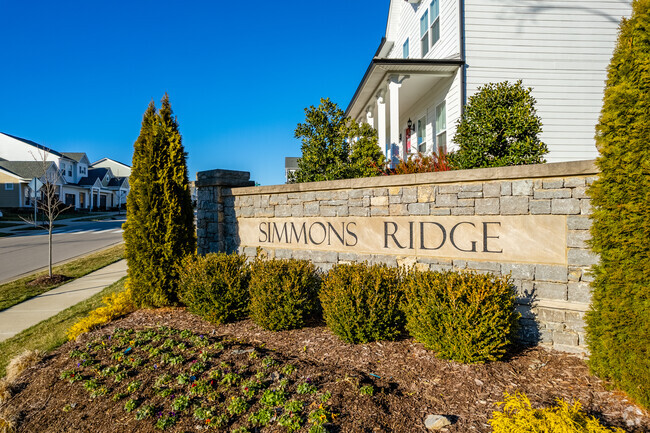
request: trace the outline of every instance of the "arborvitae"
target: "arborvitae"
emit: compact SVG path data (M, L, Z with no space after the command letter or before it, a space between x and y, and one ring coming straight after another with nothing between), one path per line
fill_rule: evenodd
M611 381L645 407L650 409L650 0L635 0L631 18L622 21L616 48L609 67L603 107L597 128L596 141L601 154L597 161L601 173L589 190L593 205L592 250L600 256L600 263L592 269L594 277L592 306L586 317L588 342L591 353L589 364L594 373Z
M176 304L178 300L176 291L178 282L177 266L184 256L195 251L196 241L185 153L176 119L173 115L167 94L162 101L162 107L158 113L152 101L143 116L141 132L134 145L132 172L129 180L131 189L127 201L127 221L124 226L124 235L128 268L128 283L136 303L142 306L163 306Z

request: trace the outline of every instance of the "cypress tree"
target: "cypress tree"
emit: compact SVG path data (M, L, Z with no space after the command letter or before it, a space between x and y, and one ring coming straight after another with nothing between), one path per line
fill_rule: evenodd
M196 241L185 153L177 121L173 114L167 93L165 95L158 113L152 101L144 113L140 135L135 143L130 184L131 188L127 201L127 221L124 225L124 235L128 268L128 284L137 305L157 307L176 304L178 300L176 291L178 279L177 266L183 257L195 251Z
M592 269L594 274L592 306L586 317L588 342L591 353L589 364L594 373L611 381L645 407L650 409L650 77L650 0L634 0L632 17L622 21L615 51L609 67L603 107L597 128L596 141L601 154L597 161L601 173L589 190L593 205L591 249L600 256L600 263Z

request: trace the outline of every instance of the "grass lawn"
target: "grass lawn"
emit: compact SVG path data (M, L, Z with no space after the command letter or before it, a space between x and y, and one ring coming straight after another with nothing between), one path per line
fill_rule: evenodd
M124 244L120 244L109 248L83 257L64 264L53 267L53 274L61 274L74 279L81 277L117 261L124 257ZM0 285L0 311L57 287L60 285L30 286L26 283L48 273L45 271L30 275L14 281Z
M29 218L33 218L33 208L31 211L19 212L20 213L5 211L3 211L3 221L13 221L24 222L20 217L31 219ZM103 212L91 212L73 211L64 212L58 216L57 220L61 220L74 218L85 217L90 217L97 214ZM39 210L38 216L40 221L42 214Z
M26 350L34 350L51 351L67 341L66 333L68 329L91 311L103 305L102 298L111 294L124 290L125 277L117 282L91 297L24 331L0 343L0 377L4 377L7 364L13 358Z
M22 231L29 231L40 230L47 233L48 229L44 226L38 225L39 226L35 227L32 225L27 227L16 229L13 230L17 232ZM58 224L54 224L53 228L55 229L58 228L63 227L66 225Z

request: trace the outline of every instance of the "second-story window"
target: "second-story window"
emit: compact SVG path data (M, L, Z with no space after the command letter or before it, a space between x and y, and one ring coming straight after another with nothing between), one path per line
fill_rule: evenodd
M430 29L430 33L431 47L433 47L440 38L440 28L439 5L439 0L433 0L430 5L431 23Z
M429 31L428 12L428 8L422 17L421 16L420 23L421 49L422 57L424 57L428 53L429 49Z
M403 45L403 57L404 59L408 59L409 57L409 40L408 37Z

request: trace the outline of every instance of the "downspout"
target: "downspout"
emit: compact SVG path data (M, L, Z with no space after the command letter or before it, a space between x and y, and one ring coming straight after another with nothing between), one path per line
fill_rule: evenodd
M459 10L459 36L460 56L463 63L461 67L461 115L464 111L467 98L467 69L466 58L465 35L465 0L459 0L458 4Z

